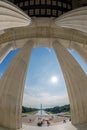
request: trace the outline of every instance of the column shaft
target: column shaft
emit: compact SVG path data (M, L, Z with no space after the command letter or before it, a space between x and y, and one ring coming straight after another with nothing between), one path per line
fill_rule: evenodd
M87 79L85 74L80 66L73 57L61 44L56 41L53 43L53 47L56 53L58 59L60 63L61 67L63 73L67 88L70 102L71 109L72 115L72 123L75 124L86 123L87 121L87 100L86 102L87 96Z
M1 80L0 85L0 126L12 129L17 129L22 127L21 113L22 111L22 102L24 86L28 64L31 54L32 49L33 47L33 43L31 41L24 45L24 46L15 57L7 69Z

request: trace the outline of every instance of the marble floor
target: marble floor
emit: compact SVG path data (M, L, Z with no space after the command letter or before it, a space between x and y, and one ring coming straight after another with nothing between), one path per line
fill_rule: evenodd
M35 126L31 126L23 124L23 128L20 130L87 130L87 124L76 126L74 126L70 123L64 123L66 124L62 124L53 126L50 126L39 127ZM0 128L0 130L10 130L12 129L8 129Z
M51 126L39 127L35 126L23 125L23 129L21 130L87 130L87 124L77 126L73 126L71 123L68 123L64 124L60 125L62 124L59 125Z

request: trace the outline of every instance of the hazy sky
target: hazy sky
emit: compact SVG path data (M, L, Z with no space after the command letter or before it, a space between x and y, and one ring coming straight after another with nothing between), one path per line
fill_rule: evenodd
M57 105L61 105L68 104L69 102L66 87L61 70L60 66L57 60L55 53L53 49L50 49L46 47L40 47L38 48L34 48L32 52L31 58L30 60L28 69L27 74L25 85L23 101L23 105L25 106L34 107L40 107L40 104L43 104L43 107L52 107ZM0 64L0 77L2 76L5 71L7 67L13 58L19 50L19 49L14 50L16 51L11 51L7 56L4 61ZM84 69L84 70L87 74L87 67L83 60L82 60L76 52L72 50L73 51L69 51L78 61Z

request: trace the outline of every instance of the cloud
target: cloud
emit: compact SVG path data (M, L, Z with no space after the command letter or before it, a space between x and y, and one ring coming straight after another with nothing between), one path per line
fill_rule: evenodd
M33 94L34 92L34 94L39 92L39 94L42 90L43 92L44 87L38 86L25 86L24 90L25 92L26 93L31 94L29 93Z
M33 107L39 108L40 106L41 103L45 109L47 107L52 107L60 105L60 106L66 104L68 104L69 103L68 96L67 94L59 96L52 96L48 93L41 93L40 96L36 96L36 98L34 94L34 96L27 95L29 94L24 94L23 103L24 106Z

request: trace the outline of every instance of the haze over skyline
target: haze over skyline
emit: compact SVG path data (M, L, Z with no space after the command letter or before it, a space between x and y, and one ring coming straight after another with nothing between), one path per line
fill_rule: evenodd
M40 107L40 103L41 105L42 103L44 108L48 107L52 107L60 105L60 106L65 104L69 104L69 100L68 98L67 91L64 79L62 73L61 68L58 61L57 60L54 50L52 48L50 49L46 47L37 47L39 48L35 48L32 50L32 54L31 56L27 73L26 81L25 86L24 92L23 103L24 106L33 107ZM0 77L2 76L5 71L7 67L19 50L20 49L16 49L16 50L10 52L4 60L0 65ZM71 54L76 58L84 70L87 75L87 66L84 62L82 58L78 55L78 53L73 50L70 50L68 49Z

